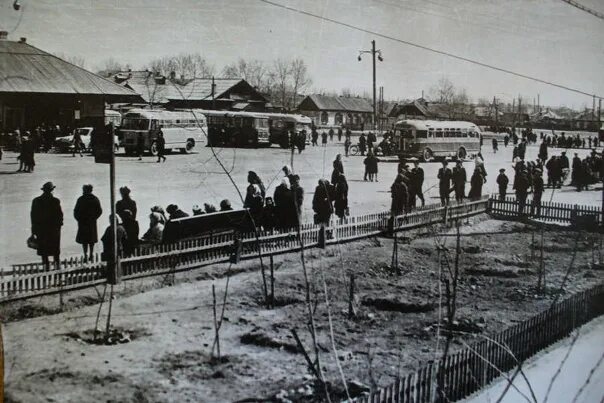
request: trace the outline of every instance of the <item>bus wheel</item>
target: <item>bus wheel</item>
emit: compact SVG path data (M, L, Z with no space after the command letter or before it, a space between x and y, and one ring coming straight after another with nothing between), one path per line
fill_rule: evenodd
M432 150L429 148L425 148L423 152L423 159L426 163L427 162L431 161L434 157Z
M186 154L192 153L191 152L195 145L195 143L194 139L188 139L185 148L184 148L181 149L181 153Z
M157 156L158 152L157 147L157 143L154 141L151 145L150 151L153 156Z
M464 147L460 147L457 153L457 155L458 159L462 160L466 159L467 155L466 149Z

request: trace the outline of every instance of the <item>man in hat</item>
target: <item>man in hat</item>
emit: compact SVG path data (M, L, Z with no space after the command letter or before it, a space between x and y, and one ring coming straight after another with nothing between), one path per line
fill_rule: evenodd
M504 200L507 192L507 188L509 183L509 179L505 173L505 168L504 170L503 168L499 170L499 174L496 181L498 185L499 191L499 200Z
M442 161L442 168L439 169L437 176L439 180L439 192L442 206L445 206L449 204L451 187L452 176L452 172L450 168L448 168L448 162L446 159Z
M467 176L466 171L461 160L457 160L456 165L452 171L452 177L455 195L455 200L459 203L463 202L465 195L465 185L467 181Z
M411 170L411 185L412 183L414 197L413 198L413 205L415 208L416 202L416 198L421 199L422 207L425 206L425 201L422 189L425 175L424 176L424 171L419 165L419 159L413 157L408 160L412 161L414 166Z
M43 194L33 199L31 209L31 229L32 235L36 237L38 246L37 249L37 254L42 257L42 262L47 270L50 270L49 256L53 256L55 268L60 269L60 242L61 228L63 224L63 214L59 199L54 197L52 193L56 186L51 182L46 182L42 188Z

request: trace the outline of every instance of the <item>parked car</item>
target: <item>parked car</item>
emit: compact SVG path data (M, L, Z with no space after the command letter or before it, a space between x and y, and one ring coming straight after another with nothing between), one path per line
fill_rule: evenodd
M65 136L57 137L55 141L55 146L59 152L70 152L74 149L73 138L73 134ZM76 129L80 136L81 140L83 144L83 151L91 151L91 143L93 128L91 127L84 127ZM114 135L114 139L116 151L119 147L119 140L117 135Z

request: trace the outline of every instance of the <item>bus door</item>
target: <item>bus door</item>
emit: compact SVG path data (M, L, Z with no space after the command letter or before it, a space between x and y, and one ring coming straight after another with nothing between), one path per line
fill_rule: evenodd
M399 132L400 136L399 144L400 146L400 151L405 152L409 150L410 150L414 137L413 130L410 128L401 128Z

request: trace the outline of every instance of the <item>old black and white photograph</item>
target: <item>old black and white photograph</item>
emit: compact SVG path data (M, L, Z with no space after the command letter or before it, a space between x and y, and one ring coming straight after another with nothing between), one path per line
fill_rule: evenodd
M0 403L74 402L395 403L604 403L604 9L604 0L0 0Z

